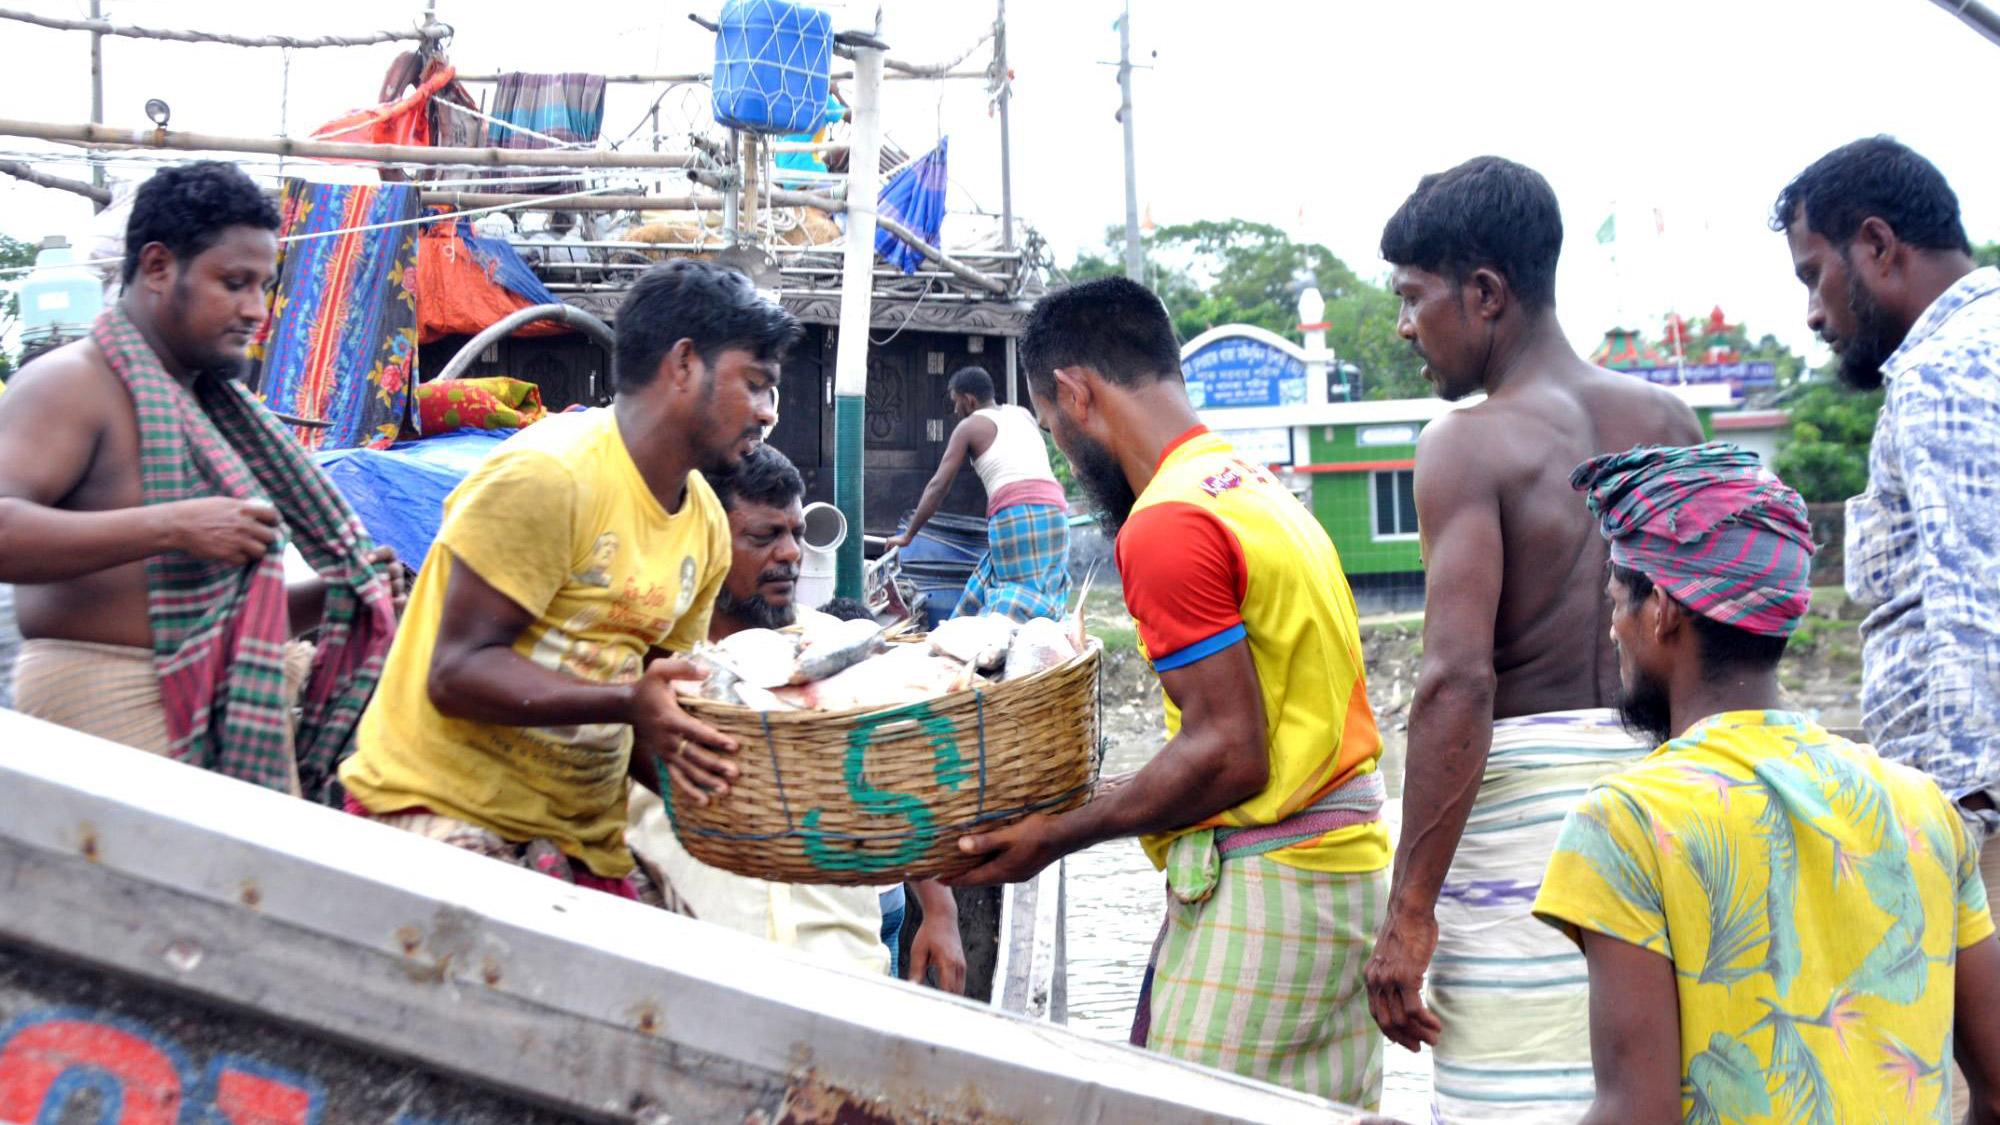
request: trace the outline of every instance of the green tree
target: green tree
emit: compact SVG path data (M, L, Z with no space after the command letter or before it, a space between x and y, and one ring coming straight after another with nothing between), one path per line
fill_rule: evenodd
M1232 218L1159 227L1146 239L1145 280L1166 306L1180 339L1187 340L1211 328L1230 323L1250 324L1292 339L1297 328L1296 295L1308 281L1318 288L1326 302L1327 342L1339 361L1359 367L1365 398L1421 397L1431 392L1421 375L1421 363L1396 331L1397 299L1382 287L1367 282L1324 246L1295 242L1278 227ZM1083 251L1067 274L1074 281L1122 273L1122 228L1108 230L1105 251Z
M1777 454L1774 471L1811 503L1842 501L1865 490L1868 478L1867 454L1884 395L1880 389L1860 394L1822 373L1807 380L1788 404L1792 420L1791 436Z
M1975 246L1974 255L1977 266L2000 266L2000 242L1989 242Z
M33 244L0 234L0 269L23 267L33 265L37 250ZM18 293L14 287L0 289L0 335L17 326L19 319ZM10 378L16 368L13 354L0 348L0 382ZM18 275L0 275L11 279Z

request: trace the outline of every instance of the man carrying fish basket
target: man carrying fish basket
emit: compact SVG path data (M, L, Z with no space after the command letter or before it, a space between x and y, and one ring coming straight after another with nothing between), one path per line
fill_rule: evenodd
M1354 603L1332 544L1310 513L1267 471L1203 428L1186 396L1172 324L1158 298L1130 280L1107 277L1050 294L1034 307L1022 346L1035 408L1113 533L1126 599L1166 696L1168 742L1144 769L1107 785L1085 807L1059 815L1039 815L961 840L962 850L984 858L960 883L1023 881L1059 857L1104 840L1137 835L1168 883L1167 915L1142 994L1132 1040L1153 1050L1352 1104L1375 1105L1381 1092L1381 1044L1367 1007L1361 972L1385 903L1389 841L1381 819L1380 740L1367 699Z
M701 804L728 788L734 742L681 711L671 681L698 675L680 654L702 641L732 558L728 521L702 473L728 469L747 455L773 421L779 361L801 334L795 318L757 295L747 278L709 263L681 259L652 268L632 287L616 319L613 406L548 419L501 444L448 498L440 532L423 566L381 685L360 726L357 753L340 768L349 811L590 887L634 898L633 859L625 841L628 774L651 786L657 760L685 799Z
M890 892L869 886L841 886L779 882L738 874L701 862L677 839L662 796L640 787L631 791L627 842L670 907L693 917L794 948L821 960L870 972L900 974L896 950L885 941L883 919ZM806 487L794 464L775 447L760 444L731 471L716 475L710 483L727 517L733 552L728 574L717 595L706 638L715 643L756 630L784 629L809 618L828 623L832 618L795 602L805 523L801 502ZM923 905L923 923L913 942L910 979L920 981L935 966L939 988L962 993L966 967L955 902L949 891L932 880L909 884ZM903 885L893 887L895 908L901 908Z

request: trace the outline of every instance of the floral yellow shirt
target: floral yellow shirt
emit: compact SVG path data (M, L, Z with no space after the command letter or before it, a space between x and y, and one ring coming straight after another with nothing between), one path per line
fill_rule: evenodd
M1973 850L1961 820L1932 781L1789 712L1735 712L1712 717L1631 767L1599 783L1569 817L1532 909L1575 939L1579 930L1608 935L1670 958L1678 981L1685 1120L1711 1123L1861 1120L1944 1121L1951 1101L1954 971L1957 952L1995 934Z

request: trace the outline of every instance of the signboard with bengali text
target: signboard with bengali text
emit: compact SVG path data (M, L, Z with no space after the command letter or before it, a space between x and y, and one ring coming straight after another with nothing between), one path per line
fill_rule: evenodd
M1263 339L1247 335L1220 335L1182 357L1182 366L1189 397L1196 410L1239 407L1273 407L1306 402L1306 366L1303 360L1289 351Z
M1730 364L1690 364L1678 367L1666 366L1621 369L1621 373L1641 378L1656 384L1706 384L1725 383L1736 387L1751 386L1769 386L1775 382L1775 364L1768 362L1742 362Z

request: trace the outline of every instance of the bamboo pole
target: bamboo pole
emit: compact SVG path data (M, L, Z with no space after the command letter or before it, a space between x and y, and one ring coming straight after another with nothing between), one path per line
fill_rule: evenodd
M754 236L757 219L757 189L759 165L757 134L745 130L741 136L739 167L742 189L741 202L739 206L739 234L748 233ZM753 238L740 238L744 242L750 242Z
M729 193L711 195L693 194L674 196L632 195L600 195L559 199L533 194L422 190L420 199L424 206L445 206L456 210L499 207L519 207L550 211L665 211L721 208ZM917 250L925 258L972 287L997 296L1007 294L1007 284L948 255L894 218L877 214L875 223ZM37 185L70 192L98 201L93 186L40 173L20 162L0 161L0 171ZM773 206L810 207L833 215L847 210L844 201L811 192L771 191L767 197ZM0 134L5 134L7 122L0 120ZM102 202L110 201L106 190Z
M93 30L90 37L91 105L90 121L94 124L102 124L104 119L103 108L103 78L102 33ZM92 165L92 185L99 189L105 189L107 181L105 169L101 161L94 161ZM97 22L101 13L100 0L91 0L89 14L93 23ZM100 212L105 204L100 202L95 205Z
M10 8L0 8L0 19L25 23L56 30L87 31L97 35L196 43L214 43L246 47L312 48L371 45L399 41L430 41L448 37L452 31L445 25L426 26L397 31L385 31L351 35L304 37L276 35L250 36L200 31L150 28L131 25L115 25L100 19L78 20L66 19Z
M988 71L961 71L902 63L905 69L884 75L884 81L917 81L990 79ZM712 81L713 75L706 72L673 74L623 74L602 76L606 84L667 84L704 83ZM501 73L468 75L460 74L456 80L463 83L493 83L505 76ZM830 74L830 79L838 82L855 78L854 71L838 71ZM887 65L891 67L899 65L891 61Z
M695 161L689 153L626 152L606 150L507 149L390 145L204 134L153 129L128 129L97 125L76 125L15 119L0 119L0 135L64 142L88 147L125 146L193 151L224 151L306 158L356 160L390 164L435 165L465 165L483 167L553 167L587 169L685 168Z
M108 188L35 171L30 165L22 162L7 160L0 162L0 172L12 176L25 182L78 195L93 202L101 208L110 202L111 194Z
M674 74L626 74L602 76L603 81L609 84L694 83L711 81L712 75L705 72ZM456 75L456 81L463 83L494 83L505 77L505 73L477 74L461 74Z
M505 193L423 190L420 195L423 206L448 206L455 210L485 207L513 207L551 211L611 211L686 210L704 206L711 209L719 204L719 198L692 195L662 196L629 194L617 195L610 194L551 200L546 196L523 193Z

